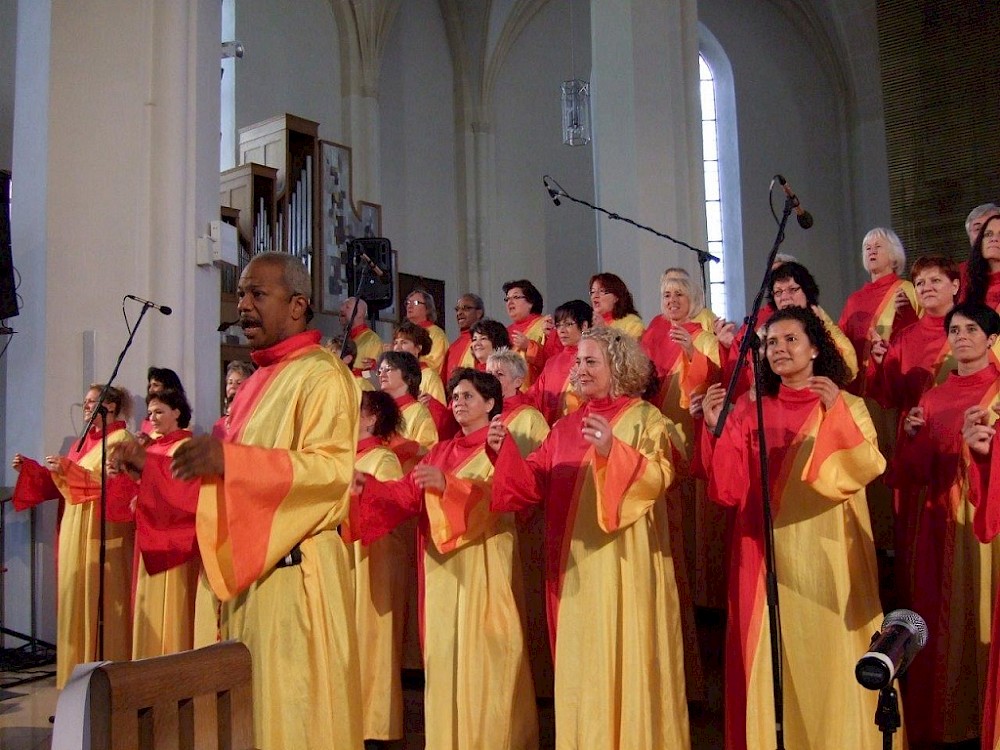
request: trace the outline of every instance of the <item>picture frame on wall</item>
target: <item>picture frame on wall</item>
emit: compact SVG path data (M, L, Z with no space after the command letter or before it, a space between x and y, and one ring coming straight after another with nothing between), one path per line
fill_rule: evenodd
M349 242L355 238L381 236L382 213L381 205L366 201L356 201L353 196L352 173L352 152L350 147L330 141L320 140L320 168L318 172L318 195L320 219L320 255L315 278L320 312L328 314L337 314L342 303L349 295L347 267ZM395 319L398 300L394 300L391 307L381 311L380 319Z

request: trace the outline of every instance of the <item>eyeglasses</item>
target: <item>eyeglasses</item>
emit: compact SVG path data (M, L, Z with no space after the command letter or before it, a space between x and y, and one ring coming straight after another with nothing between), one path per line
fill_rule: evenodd
M393 371L398 371L399 368L391 366L383 365L377 369L376 374L380 376L385 375Z
M523 300L528 299L523 295L508 295L503 298L503 301L506 303L515 300Z
M416 299L408 299L405 303L406 307L424 305L428 304L424 300Z
M576 322L572 320L564 320L555 324L555 328L558 330L565 330L573 328L579 326Z
M606 290L602 289L593 289L589 292L591 296L603 296L611 293Z
M800 286L792 286L785 288L779 288L775 287L772 292L773 299L777 299L793 296L802 290Z
M456 305L454 309L455 312L468 311L473 311L479 309L475 306L467 305Z

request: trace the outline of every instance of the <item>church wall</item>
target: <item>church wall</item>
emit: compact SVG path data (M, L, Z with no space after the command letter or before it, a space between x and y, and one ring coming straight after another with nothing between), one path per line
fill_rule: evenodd
M299 0L281 3L279 13L271 0L239 0L236 4L236 38L245 45L245 55L236 64L236 127L242 128L284 113L294 114L320 123L320 138L341 142L341 98L339 44L334 14L329 0Z
M489 304L498 305L502 296L501 285L506 280L529 277L543 293L548 313L567 300L578 298L589 300L588 278L598 269L596 219L592 210L562 198L562 205L556 208L542 185L542 176L548 174L555 178L569 194L594 202L593 152L592 145L574 147L562 145L560 90L561 81L572 78L568 0L552 0L531 21L509 51L497 80L493 101L495 130L497 205L494 251L487 261L493 284ZM590 80L590 30L586 4L575 3L573 38L577 77ZM501 320L506 320L506 314L500 309Z
M379 141L384 235L390 239L397 253L399 271L445 281L446 308L439 312L439 322L452 337L458 333L452 309L456 296L470 290L460 271L460 253L464 252L458 206L459 180L453 67L441 13L435 0L408 0L402 3L386 44L379 82Z
M810 230L801 230L792 218L781 251L797 256L812 272L820 283L822 306L836 319L846 297L860 284L860 242L855 215L850 162L850 137L844 94L816 50L818 45L774 3L764 0L733 3L723 0L700 0L699 19L715 35L729 57L733 70L739 138L745 284L749 301L760 283L765 261L775 235L775 225L767 206L767 183L776 172L784 175L816 221ZM776 197L776 208L780 216L781 201Z

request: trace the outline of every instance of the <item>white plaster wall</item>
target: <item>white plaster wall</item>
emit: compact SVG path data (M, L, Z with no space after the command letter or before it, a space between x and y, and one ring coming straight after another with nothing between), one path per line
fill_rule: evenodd
M379 82L380 159L384 235L389 238L398 254L398 271L444 280L447 306L438 316L450 335L458 334L449 303L466 289L460 289L458 190L455 111L452 62L441 13L435 0L408 0L402 3L386 46Z
M340 73L337 29L331 3L327 0L236 0L236 38L244 43L246 53L236 64L236 127L243 128L285 112L320 122L320 138L337 141L341 134Z
M599 270L595 218L593 210L562 198L562 205L556 208L541 182L546 173L557 179L568 193L594 203L593 153L591 145L574 147L562 145L560 83L572 77L568 0L552 0L535 16L511 48L496 83L494 96L497 203L494 251L485 259L494 288L488 291L487 308L502 320L507 320L500 303L502 282L519 278L530 278L544 295L546 312L571 299L589 299L588 278ZM590 79L590 26L586 3L575 2L573 34L578 77Z
M699 19L714 34L728 55L733 68L739 135L745 281L749 302L763 274L763 265L775 234L775 225L767 206L767 185L773 174L783 173L815 220L814 228L803 232L792 219L782 251L796 255L814 273L821 287L821 305L836 318L847 295L860 284L859 237L855 237L854 190L849 169L850 141L844 108L834 77L817 56L815 40L808 39L786 13L796 12L765 0L732 3L727 0L700 0Z

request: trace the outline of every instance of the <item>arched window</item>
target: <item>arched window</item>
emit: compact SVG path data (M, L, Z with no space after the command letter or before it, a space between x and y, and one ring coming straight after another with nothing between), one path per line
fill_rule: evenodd
M738 150L732 70L727 57L715 37L699 23L699 62L703 136L703 151L708 239L707 251L723 260L719 263L709 263L707 267L709 279L709 305L716 314L732 320L741 320L746 310L743 265Z

